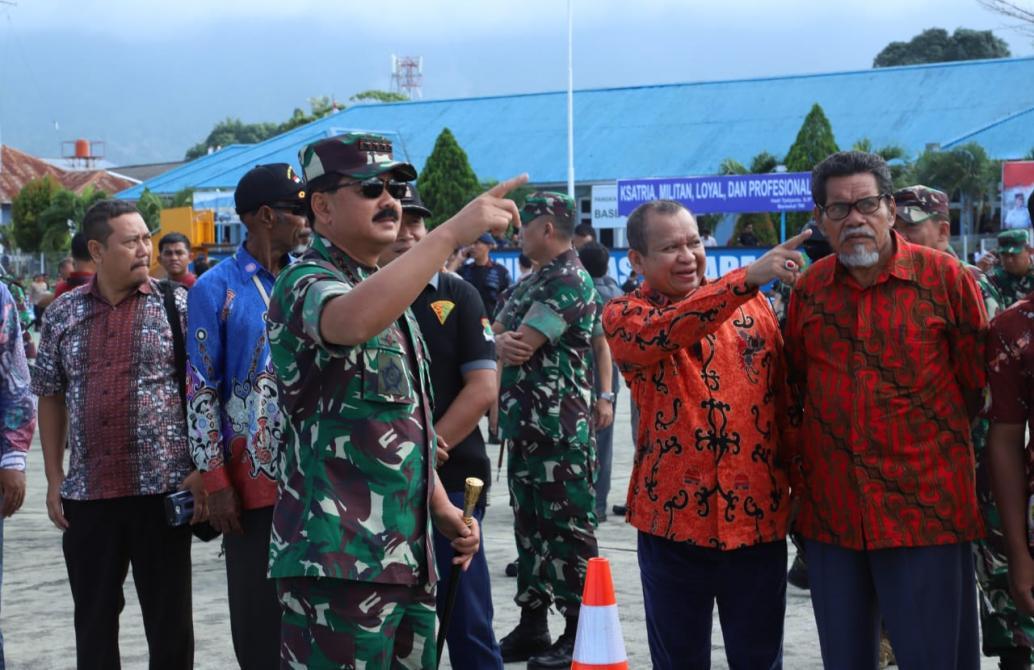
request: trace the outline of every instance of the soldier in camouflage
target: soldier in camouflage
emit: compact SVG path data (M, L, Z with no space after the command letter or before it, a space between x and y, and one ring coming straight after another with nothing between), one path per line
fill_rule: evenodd
M574 230L574 201L566 195L540 191L529 196L521 213L524 224L521 238L524 253L541 268L519 284L497 318L497 348L503 369L500 391L500 434L511 443L508 472L518 551L518 590L515 601L522 609L520 625L500 642L504 662L529 659L528 668L570 668L587 560L596 555L593 477L595 461L589 401L593 389L589 364L593 328L598 318L592 279L584 269L570 243ZM567 620L565 632L551 646L546 611L553 601Z
M983 654L1000 657L1001 667L1009 670L1015 668L1030 668L1031 650L1034 646L1034 619L1018 611L1010 595L1004 538L1000 516L992 496L987 445L989 421L982 411L973 422L971 433L976 461L976 477L977 493L987 532L985 539L974 542L975 570L981 595L980 608ZM927 186L917 185L901 189L893 194L897 208L896 230L911 243L933 248L957 257L950 243L949 199L945 193ZM963 263L977 281L989 318L993 318L1005 307L997 288L978 267Z
M1030 244L1027 228L1002 231L997 238L998 245L997 254L1000 264L988 273L990 280L996 287L1003 301L1003 306L1008 307L1021 299L1034 290L1034 264L1031 257L1032 248Z
M36 315L25 289L19 280L0 268L0 281L8 287L14 301L22 331L23 342L27 358L32 359L36 358L36 347L30 333L30 328L35 321Z
M400 197L417 172L411 165L393 160L391 141L376 135L351 133L307 145L299 154L307 184L307 202L315 233L311 248L300 261L281 272L274 287L267 317L272 362L277 374L281 405L288 419L270 546L270 570L282 605L281 660L284 668L434 668L435 570L430 523L452 540L456 564L466 565L479 546L477 525L465 526L460 509L451 504L433 469L436 438L433 428L426 349L408 307L453 250L487 231L502 231L519 215L515 205L501 196L526 178L507 180L474 201L407 252L407 262L376 270L378 256L395 240L401 217Z

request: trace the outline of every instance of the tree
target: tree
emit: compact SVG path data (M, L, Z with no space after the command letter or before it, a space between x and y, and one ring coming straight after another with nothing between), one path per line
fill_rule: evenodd
M363 91L350 97L350 102L378 102L382 103L403 102L410 100L404 93L399 92L370 89L372 90Z
M216 124L205 140L188 149L185 156L185 160L191 160L207 154L210 149L216 149L233 144L247 144L256 143L271 137L279 126L269 123L243 123L240 118L228 118Z
M762 151L753 158L750 165L750 173L755 174L764 174L773 172L779 164L779 160L772 154L766 151Z
M812 106L784 160L787 170L791 172L810 172L815 165L839 150L835 140L831 126L820 105L816 103ZM792 212L787 215L787 236L795 235L808 222L810 214L805 212Z
M728 242L728 246L740 246L739 237L746 225L750 224L760 246L773 246L779 243L776 227L769 213L747 213L738 215L731 238Z
M69 249L70 239L79 227L87 209L97 201L108 196L105 192L89 186L80 195L64 188L57 191L46 210L39 215L38 226L42 232L40 250L48 252L63 252Z
M951 36L946 30L938 28L929 28L907 42L894 41L889 44L874 58L873 68L919 64L1007 57L1011 55L1007 43L994 35L991 31L980 31L963 28L957 28Z
M433 213L427 228L432 228L451 217L481 192L481 186L464 152L447 126L440 133L420 175L418 184L421 196L427 206Z
M44 231L39 227L39 217L49 206L54 196L61 188L58 183L48 175L40 179L33 180L27 183L15 197L12 202L12 234L15 243L20 250L27 252L36 252L40 251Z
M978 0L979 4L990 11L1014 20L1019 23L1009 27L1030 36L1034 36L1034 6L1006 0Z
M807 172L831 154L839 151L830 123L820 105L816 103L812 107L803 122L795 139L788 152L784 162L789 172Z
M138 200L136 206L144 219L149 231L154 232L159 230L161 222L161 211L163 208L162 199L145 187Z
M173 208L189 206L192 206L193 202L193 197L195 189L190 186L179 191L172 196L168 204L168 207Z
M185 160L191 160L207 154L209 150L233 144L250 144L260 142L300 126L305 125L333 113L343 110L347 107L330 96L320 96L307 99L311 111L307 113L301 108L295 108L289 118L281 123L244 123L238 118L228 118L216 124L205 140L187 150ZM355 102L396 102L409 100L404 94L374 89L370 89L356 94L349 99Z
M876 149L869 138L861 138L852 145L852 150L876 154L882 157L890 169L895 188L901 188L913 184L909 180L911 167L907 160L907 151L899 145L889 145Z
M1001 162L990 159L983 147L976 143L969 143L947 151L926 151L917 158L909 174L912 183L921 183L946 192L952 200L962 201L964 217L972 213L978 221L986 208L993 207L996 200L1001 167Z

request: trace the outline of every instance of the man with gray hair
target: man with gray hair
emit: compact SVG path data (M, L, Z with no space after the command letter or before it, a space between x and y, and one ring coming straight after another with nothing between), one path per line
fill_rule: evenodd
M901 667L978 668L979 654L972 544L984 531L976 496L970 422L978 410L985 381L984 354L987 314L974 278L954 257L910 243L891 229L897 213L889 169L880 156L859 152L838 152L819 163L811 173L815 219L835 253L813 264L796 284L790 303L785 335L790 375L802 402L803 424L790 482L801 509L795 525L806 541L810 586L825 667L838 668L876 668L881 616Z

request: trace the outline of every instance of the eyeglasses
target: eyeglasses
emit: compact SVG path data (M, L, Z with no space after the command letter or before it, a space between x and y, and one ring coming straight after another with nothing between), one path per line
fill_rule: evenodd
M835 203L819 208L830 220L838 221L846 218L850 213L852 209L856 209L860 214L867 215L875 213L878 210L882 199L892 197L886 193L881 195L865 197L850 203Z
M371 199L380 198L386 187L389 194L394 198L400 200L407 193L408 183L394 180L390 180L386 182L377 177L373 177L365 180L339 183L333 187L324 190L325 193L332 193L342 188L355 185L359 185L361 194L365 197Z

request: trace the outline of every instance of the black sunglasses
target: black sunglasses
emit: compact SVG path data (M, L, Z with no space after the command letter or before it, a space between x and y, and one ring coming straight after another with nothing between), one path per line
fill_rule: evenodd
M377 177L373 177L365 180L346 182L342 182L322 192L332 193L342 188L355 185L359 185L361 194L365 197L371 199L380 197L386 188L389 194L394 198L400 200L407 193L408 183L394 180L390 180L386 182Z

